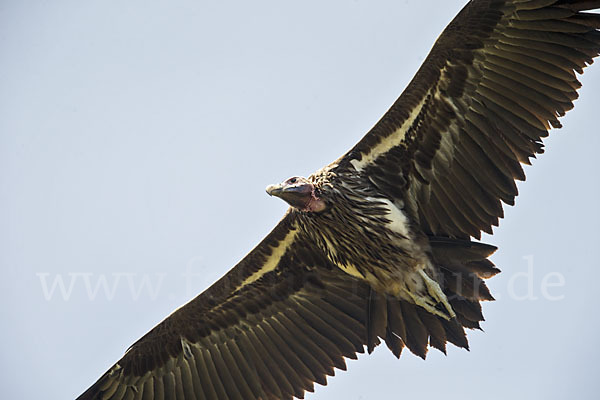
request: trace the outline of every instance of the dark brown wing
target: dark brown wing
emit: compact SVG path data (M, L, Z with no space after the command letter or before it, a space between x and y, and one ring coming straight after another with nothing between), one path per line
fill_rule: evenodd
M305 390L313 391L313 382L325 384L327 375L334 375L334 368L345 369L344 357L355 358L365 342L365 300L368 296L368 287L330 265L299 233L293 213L289 213L262 242L225 276L189 303L177 310L133 345L119 361L78 399L289 399L294 396L302 398Z
M206 291L176 311L130 347L124 356L77 400L96 400L147 399L151 400L250 399L279 399L304 398L304 391L313 391L314 383L326 385L326 377L334 375L334 368L345 370L345 357L354 359L367 345L369 352L383 339L395 356L399 357L404 347L422 358L426 356L428 343L444 352L448 341L460 347L468 348L464 330L458 322L428 315L413 304L374 292L364 281L355 279L330 263L301 233L294 212L290 212L266 238L235 267ZM475 328L482 319L480 304L470 301L459 301L453 304L463 325ZM480 261L489 255L490 246L469 244L470 249L460 262ZM445 246L444 258L452 258L452 248Z
M479 238L481 231L489 232L503 215L501 202L513 205L517 190L515 182L526 178L520 165L544 150L541 141L551 127L560 127L559 117L572 108L580 84L575 76L600 53L600 15L581 11L600 8L600 0L472 0L459 14L438 39L427 59L400 98L366 136L348 153L338 161L339 168L365 174L383 193L404 203L405 209L427 234L465 238L471 236Z

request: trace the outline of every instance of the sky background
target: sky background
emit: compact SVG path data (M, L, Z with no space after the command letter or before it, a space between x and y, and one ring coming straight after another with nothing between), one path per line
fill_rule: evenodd
M268 233L285 212L285 203L267 196L264 187L293 175L306 175L337 158L355 144L401 93L444 27L466 1L171 1L30 1L0 1L0 312L1 322L0 399L74 399L122 356L126 348L177 307L194 297L228 270ZM582 79L581 100L563 121L565 127L546 140L547 152L528 169L516 207L508 207L495 235L483 239L500 247L493 260L504 272L488 282L498 301L484 304L485 332L470 332L471 352L449 347L448 357L432 349L426 362L407 352L397 361L385 347L348 364L350 371L339 374L307 399L462 398L593 399L600 390L598 372L600 317L596 303L600 214L598 204L600 66L593 65Z

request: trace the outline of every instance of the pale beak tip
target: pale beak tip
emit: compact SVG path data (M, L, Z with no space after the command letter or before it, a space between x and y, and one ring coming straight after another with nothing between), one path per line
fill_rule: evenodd
M274 194L274 193L278 187L278 185L270 185L266 187L266 193L270 195L268 196L273 196Z

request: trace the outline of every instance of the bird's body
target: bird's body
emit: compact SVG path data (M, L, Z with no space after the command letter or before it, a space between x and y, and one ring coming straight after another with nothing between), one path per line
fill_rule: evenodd
M454 314L436 280L439 273L434 267L429 255L430 249L426 236L413 225L403 210L402 202L398 204L392 199L383 197L374 185L351 168L350 172L338 174L335 163L309 177L310 181L314 182L321 198L325 198L329 204L327 213L299 212L300 226L306 241L316 245L315 251L321 251L333 265L351 276L365 281L378 292L388 294L422 306L435 314L450 318ZM435 308L440 303L447 306L442 309Z
M496 247L478 242L482 232L490 233L503 215L502 203L513 204L517 193L515 180L525 180L521 165L544 150L541 140L573 104L580 85L576 77L600 52L600 16L584 11L600 7L600 0L471 0L441 35L420 70L394 105L357 145L333 163L306 178L295 177L267 188L267 192L288 202L290 209L269 235L218 282L171 315L130 347L124 356L78 399L257 399L300 398L317 383L325 384L334 367L345 369L344 360L384 342L397 358L404 348L425 359L429 345L445 353L447 342L468 349L465 329L478 329L482 320L481 301L493 299L483 280L500 272L488 259Z

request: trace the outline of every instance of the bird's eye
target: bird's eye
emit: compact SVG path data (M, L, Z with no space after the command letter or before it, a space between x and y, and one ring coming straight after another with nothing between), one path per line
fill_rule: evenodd
M293 177L295 178L291 178L287 181L291 184L292 184L296 183L297 179L298 178Z

